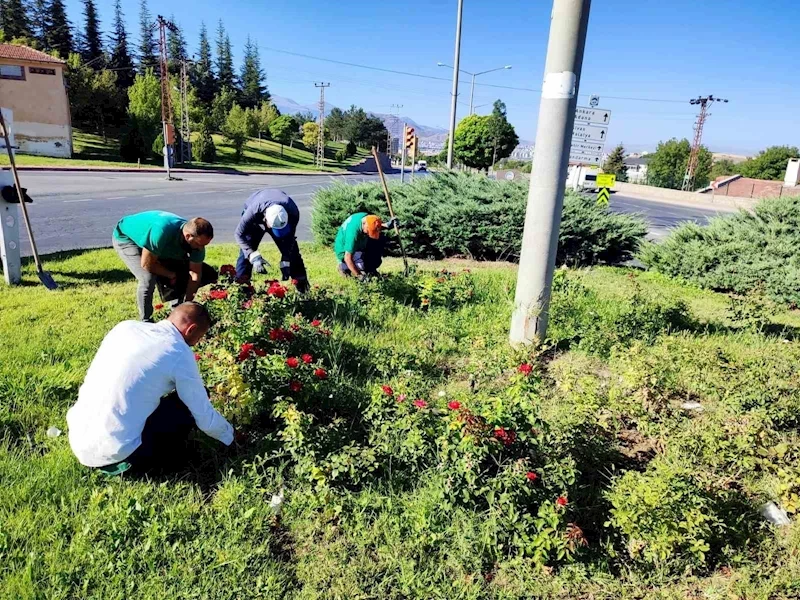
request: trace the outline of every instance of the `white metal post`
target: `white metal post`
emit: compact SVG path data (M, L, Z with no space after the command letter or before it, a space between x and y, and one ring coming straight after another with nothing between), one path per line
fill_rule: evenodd
M451 96L451 108L447 158L447 168L451 170L453 163L454 139L456 124L457 109L459 69L462 22L463 0L458 0L456 36L455 44L453 74L453 80Z

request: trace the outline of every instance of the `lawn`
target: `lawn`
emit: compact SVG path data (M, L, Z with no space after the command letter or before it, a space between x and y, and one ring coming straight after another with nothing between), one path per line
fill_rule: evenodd
M47 437L49 426L66 430L65 417L101 338L118 321L135 317L134 281L110 249L45 256L45 265L62 287L56 293L44 290L27 264L24 285L0 293L0 598L587 598L797 598L800 593L800 456L796 430L800 417L798 312L767 313L756 302L736 308L726 296L693 288L653 273L608 267L557 272L549 341L542 349L513 350L506 345L516 269L508 264L458 261L416 262L416 273L404 280L399 260L389 259L386 279L364 286L338 277L330 250L307 245L302 248L315 289L307 300L258 293L249 309L241 305L248 291L231 284L228 299L209 301L218 325L199 350L201 367L217 404L249 438L242 447L224 452L199 434L196 459L187 471L162 480L109 479L81 467L72 456L65 435ZM770 499L787 509L793 524L779 528L765 522L758 509ZM211 246L208 260L215 265L234 262L234 246ZM313 365L286 366L285 357L303 350L313 353ZM243 339L267 350L267 356L236 355ZM270 509L270 499L283 488L286 500L280 516ZM275 330L296 332L289 343L266 334ZM287 392L288 381L303 381L303 391ZM275 265L279 256L269 247L268 260Z
M284 147L282 156L280 145L271 141L252 138L247 143L242 160L237 163L234 159L234 149L219 135L213 135L218 153L218 162L211 164L195 162L190 165L176 165L180 167L204 169L225 168L243 170L287 171L302 170L316 171L313 151L309 152L299 142L292 147ZM73 133L74 157L67 159L20 154L16 156L17 163L24 166L85 167L112 167L135 168L136 164L122 161L119 155L119 140L110 136L105 139L101 136L74 128ZM335 153L346 146L343 142L329 142L326 146L326 172L338 172L348 167L357 164L370 154L367 150L359 148L356 155L341 163L335 160ZM142 166L161 167L163 161L152 159L142 162ZM8 165L8 159L6 155L0 153L0 165Z

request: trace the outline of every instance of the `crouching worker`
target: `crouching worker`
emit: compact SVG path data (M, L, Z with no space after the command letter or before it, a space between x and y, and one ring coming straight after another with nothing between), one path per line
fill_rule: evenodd
M353 214L345 220L339 228L335 239L334 250L339 261L339 271L346 276L354 276L361 278L367 275L375 275L382 262L387 237L382 232L395 225L396 219L392 219L385 225L378 216L363 212Z
M192 301L199 288L217 281L218 276L216 270L204 262L205 248L212 240L214 234L212 225L205 219L199 217L188 220L166 211L148 211L123 217L118 223L112 237L112 245L120 257L138 281L137 302L140 320L151 321L153 310L153 293L157 284L163 302L176 305L184 301Z
M107 334L90 366L76 403L67 413L69 441L73 452L83 465L100 469L109 474L171 471L182 466L187 457L186 440L195 427L226 445L230 445L234 438L233 427L211 405L191 347L200 341L211 325L210 315L202 305L190 301L174 308L167 319L157 323L125 321L117 325Z
M309 286L305 267L296 238L296 233L299 220L299 210L292 198L282 191L275 189L264 189L253 194L245 203L243 214L235 232L235 238L241 250L236 267L236 279L244 283L250 281L253 269L260 274L266 273L270 265L257 250L266 232L271 236L281 254L279 267L283 280L293 279L297 282L296 286L299 292L306 292Z

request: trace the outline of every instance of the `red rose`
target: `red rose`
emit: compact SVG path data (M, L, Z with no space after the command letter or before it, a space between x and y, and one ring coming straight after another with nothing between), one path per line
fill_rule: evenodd
M267 294L274 296L280 299L284 299L286 292L286 288L278 283L274 281L267 290Z
M391 387L387 385L383 385L382 388L383 393L387 395L388 396L392 396L394 395L394 391Z
M212 290L209 295L211 299L216 300L222 300L227 298L229 293L225 290Z
M301 357L302 361L306 364L310 364L313 360L313 356L310 354L303 354Z
M502 427L497 427L494 432L494 437L505 446L510 446L515 442L516 438L516 433L512 430L507 430Z
M567 497L561 496L557 498L556 502L557 506L561 507L565 507L568 503Z
M301 382L296 380L292 380L289 384L289 387L290 391L295 392L299 392L301 391L303 386Z
M532 367L530 364L524 363L518 367L518 371L521 373L525 375L529 375L532 371Z
M257 356L262 357L266 356L267 352L264 350L259 348L255 348L254 350L254 354Z
M294 369L298 367L299 366L299 362L297 358L295 357L290 357L286 359L286 365L290 368Z
M245 360L249 357L255 346L253 343L243 343L240 349L240 352L238 356L238 359L240 362Z
M194 357L196 361L199 361L201 359L201 355L197 353L194 353Z
M537 480L539 476L534 472L530 471L526 473L526 477L529 481L533 482Z
M269 333L269 336L270 340L274 341L278 341L280 339L281 335L281 330L279 329L271 329Z
M311 324L313 327L317 327L321 326L322 322L318 319L315 319L311 321Z
M154 307L155 310L161 310L164 306L164 304L162 303L157 303L159 304L155 304Z
M427 407L427 402L421 399L415 399L413 403L414 406L421 409Z
M219 271L220 275L231 276L235 276L236 271L234 266L229 264L221 266Z
M292 341L294 338L294 334L290 331L286 330L282 330L281 332L281 336L284 341Z
M398 403L402 403L406 400L407 396L404 394L399 394L396 399Z
M314 371L314 375L319 379L325 379L329 376L326 370L322 368L318 368Z
M300 327L298 324L294 323L290 325L290 327L292 331L296 332L300 331Z
M452 410L457 410L461 408L461 404L457 401L450 401L447 406Z

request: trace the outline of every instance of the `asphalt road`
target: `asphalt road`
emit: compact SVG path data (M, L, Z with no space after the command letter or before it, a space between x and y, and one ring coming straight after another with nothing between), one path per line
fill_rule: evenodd
M124 215L146 210L163 209L188 217L201 216L208 218L214 226L216 243L234 242L233 233L240 217L244 200L255 191L267 187L275 187L285 190L298 204L301 214L298 236L300 240L312 240L310 229L312 198L317 189L331 185L335 180L350 183L375 180L377 176L356 174L339 176L319 175L251 175L200 173L182 174L180 181L168 181L159 174L76 172L42 172L22 171L20 175L23 187L27 187L34 203L28 206L39 251L43 254L70 249L110 246L111 234L116 223ZM651 237L660 238L667 234L670 227L687 220L704 222L717 211L640 200L615 194L611 201L612 209L622 212L643 214L651 224ZM30 255L30 247L24 227L20 232L23 255Z

